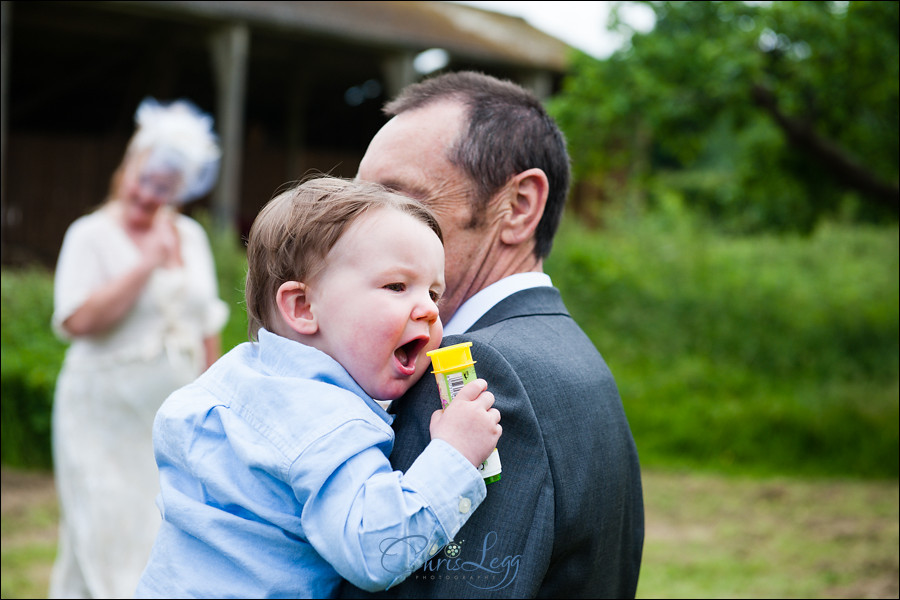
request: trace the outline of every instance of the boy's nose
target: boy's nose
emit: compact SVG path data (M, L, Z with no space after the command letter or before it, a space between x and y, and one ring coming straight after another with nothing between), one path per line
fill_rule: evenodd
M439 311L436 304L429 295L426 299L417 303L413 310L412 318L415 320L426 320L433 323L439 316Z

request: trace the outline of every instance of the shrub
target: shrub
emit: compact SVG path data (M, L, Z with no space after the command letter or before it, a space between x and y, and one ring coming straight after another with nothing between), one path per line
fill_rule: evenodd
M606 230L588 231L567 219L545 268L561 291L568 307L603 354L616 377L644 466L697 468L758 473L898 477L898 257L898 228L827 225L810 237L782 236L729 237L698 224L675 209L636 221L611 219ZM50 467L50 420L53 390L65 348L51 333L52 273L36 269L2 272L2 462L13 466ZM242 294L246 265L245 252L232 233L214 231L210 236L219 273L220 293L233 309L222 338L224 351L245 340L247 323Z
M52 403L56 378L61 367L65 346L51 332L50 323L53 307L53 289L52 274L37 267L17 271L3 270L0 279L2 291L2 367L0 377L0 419L2 459L3 464L33 468L47 468L51 467L50 434Z
M778 236L728 237L678 216L662 219L659 215L639 221L615 220L607 229L592 233L566 221L546 267L573 315L592 338L615 374L644 465L699 467L747 471L896 477L898 473L898 227L873 228L827 225L810 237Z
M12 270L4 268L2 272L2 379L0 383L0 408L2 412L0 446L0 459L4 465L26 468L52 469L51 443L51 418L56 379L62 366L66 345L53 334L50 325L53 308L53 274L43 267ZM201 213L196 217L207 228L215 257L221 297L230 305L231 312L222 336L223 352L247 339L247 322L243 299L243 288L246 269L246 256L235 232L210 229L208 215Z

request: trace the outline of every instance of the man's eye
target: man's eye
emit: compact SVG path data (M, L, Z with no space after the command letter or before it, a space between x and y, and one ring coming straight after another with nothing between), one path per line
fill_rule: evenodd
M392 283L384 286L384 288L393 291L397 292L401 292L405 290L406 286L402 283Z

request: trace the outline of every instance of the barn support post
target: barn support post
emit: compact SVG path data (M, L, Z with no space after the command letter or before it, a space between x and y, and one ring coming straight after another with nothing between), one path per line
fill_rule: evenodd
M246 76L250 37L248 27L244 24L232 24L213 33L210 40L217 94L216 121L223 152L218 183L213 196L213 224L220 229L237 226L243 159L242 155L244 131L244 106L246 95Z

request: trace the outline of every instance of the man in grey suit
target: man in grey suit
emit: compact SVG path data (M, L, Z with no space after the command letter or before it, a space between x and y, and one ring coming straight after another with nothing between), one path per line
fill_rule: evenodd
M436 212L445 236L447 292L439 304L445 327L444 346L471 340L477 375L487 381L502 416L504 431L498 445L502 468L502 480L489 484L487 498L452 542L432 556L423 567L383 596L428 598L457 597L635 597L644 535L643 499L637 452L614 379L601 355L570 315L542 267L557 228L569 186L569 161L562 134L535 97L518 85L476 73L449 73L411 86L384 108L392 118L373 139L359 167L358 178L381 183L425 202ZM394 405L396 440L391 460L395 469L405 470L428 443L430 415L441 405L433 376L424 378ZM362 594L348 585L345 596Z

